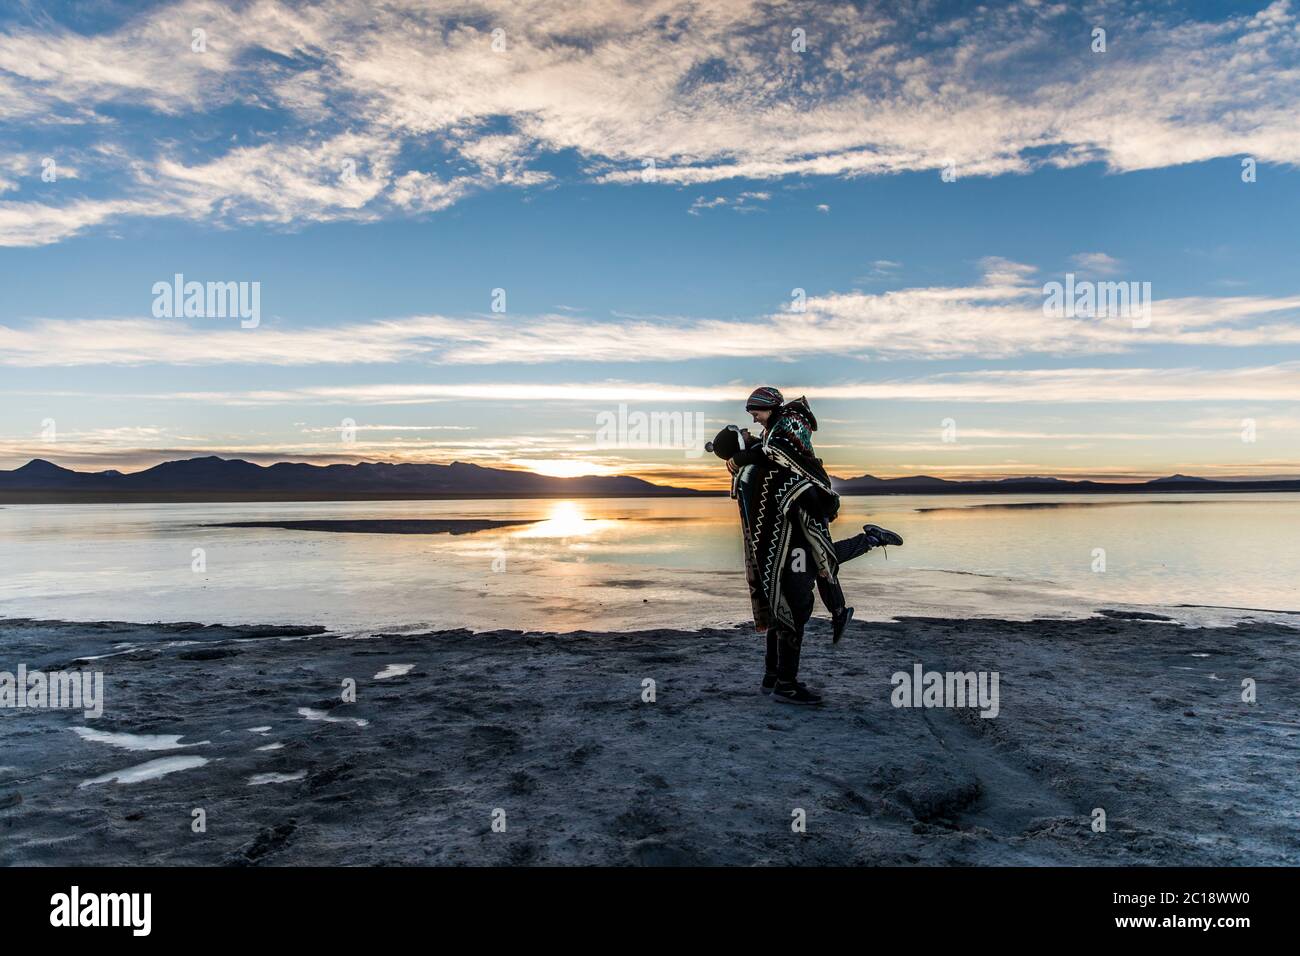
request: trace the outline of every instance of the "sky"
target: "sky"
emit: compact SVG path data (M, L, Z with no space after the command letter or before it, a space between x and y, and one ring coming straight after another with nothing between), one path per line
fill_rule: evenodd
M630 474L665 483L718 488L726 474L698 445L725 424L748 422L743 399L758 384L809 397L820 423L815 446L832 474L966 478L1051 475L1119 480L1180 473L1216 477L1300 477L1300 8L1291 3L938 3L564 2L186 3L7 3L0 28L0 469L41 457L78 470L136 470L169 459L215 453L259 462L462 461L555 474ZM245 292L243 313L222 309L207 284ZM1076 297L1098 289L1109 310ZM185 283L200 283L187 315ZM654 435L635 426L654 413Z

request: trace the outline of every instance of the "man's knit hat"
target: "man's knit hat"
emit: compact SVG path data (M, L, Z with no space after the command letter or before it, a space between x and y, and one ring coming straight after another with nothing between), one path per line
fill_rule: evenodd
M784 402L781 392L776 388L768 386L762 386L753 391L746 402L745 409L748 412L767 409L775 409L781 407Z
M719 432L711 442L706 442L705 448L706 452L712 452L719 458L725 461L733 457L740 450L740 436L739 429L735 426L728 426Z

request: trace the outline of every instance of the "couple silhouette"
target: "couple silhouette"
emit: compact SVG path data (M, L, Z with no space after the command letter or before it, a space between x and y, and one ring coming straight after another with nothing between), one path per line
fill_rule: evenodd
M787 403L778 389L764 385L750 395L745 409L763 430L759 437L738 426L725 427L705 448L725 461L732 476L731 497L738 502L743 538L746 576L757 630L766 633L765 673L760 690L782 702L809 705L822 704L822 697L797 678L804 630L812 612L814 585L832 617L833 643L838 643L853 615L838 579L840 565L873 549L903 543L900 535L869 523L854 537L834 542L829 527L839 512L839 498L820 459L813 453L812 434L819 426L805 397Z

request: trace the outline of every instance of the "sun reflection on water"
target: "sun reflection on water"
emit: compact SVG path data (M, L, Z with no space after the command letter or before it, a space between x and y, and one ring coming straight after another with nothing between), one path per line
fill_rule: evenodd
M513 533L513 536L523 538L559 538L586 537L608 528L616 522L608 520L589 517L582 502L563 500L552 503L546 518Z

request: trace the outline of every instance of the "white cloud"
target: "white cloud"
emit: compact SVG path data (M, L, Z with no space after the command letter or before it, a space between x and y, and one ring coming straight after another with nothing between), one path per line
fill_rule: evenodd
M398 177L392 191L392 198L395 204L407 210L426 212L436 211L451 205L465 192L466 180L460 179L449 182L443 181L433 174L416 171L410 171Z
M745 191L732 198L717 196L710 198L702 196L695 198L687 212L692 215L700 215L701 211L716 208L728 208L735 212L744 213L762 211L764 207L757 204L770 200L771 196L770 192L756 191Z
M688 214L699 216L701 210L723 207L728 203L725 197L718 196L711 199L707 199L703 196L695 198L688 210Z
M770 26L782 14L757 0L698 5L689 0L532 2L479 0L443 7L407 0L379 6L356 0L296 5L254 0L235 9L211 0L184 0L140 12L116 27L90 36L61 27L14 26L0 35L0 118L17 128L79 123L120 150L116 105L151 110L160 130L151 143L132 145L123 161L135 165L110 196L70 199L60 210L26 203L6 210L5 244L52 242L121 215L159 215L282 223L426 213L453 203L473 189L547 182L537 159L571 150L597 182L640 182L644 159L655 158L657 181L682 184L801 175L855 176L937 168L950 157L963 178L1101 161L1120 172L1247 154L1265 162L1300 164L1297 20L1288 1L1213 21L1125 8L1107 9L1107 22L1119 43L1100 60L1062 15L1061 4L983 5L950 22L901 17L895 4L875 3L861 10L827 2L800 7L810 52L796 55ZM194 115L227 124L218 111L235 104L280 114L274 142L238 146L200 162L172 147L189 136ZM433 144L453 158L451 174L418 165L405 150ZM338 183L335 163L350 154L364 160L358 182ZM191 51L194 28L207 30L207 51ZM492 51L491 29L506 30L506 50Z
M0 326L0 365L24 366L129 365L160 363L183 365L292 365L390 363L417 360L453 365L535 364L565 361L620 363L706 359L731 356L736 342L747 342L747 355L787 358L826 355L935 360L941 359L1120 354L1159 344L1231 347L1300 345L1300 296L1183 297L1153 300L1149 327L1136 329L1129 318L1058 317L1043 313L1044 294L1031 266L992 257L983 261L983 281L964 287L918 287L878 293L830 293L807 298L805 312L785 310L749 319L664 319L618 318L602 322L568 314L493 318L432 315L319 327L242 329L229 320L45 319L20 327Z
M1119 271L1121 264L1118 260L1103 252L1090 252L1073 255L1072 261L1078 268L1089 274L1106 276L1113 275Z
M153 216L169 214L180 210L163 202L124 199L120 200L78 200L62 206L55 206L37 202L0 202L0 247L21 247L53 244L89 228L121 216Z
M807 395L810 400L850 400L1035 404L1087 404L1174 402L1300 402L1300 361L1272 365L1216 369L1188 367L1149 367L979 370L831 385L780 383L786 395ZM606 406L622 402L667 405L677 407L716 403L743 403L753 384L690 385L607 380L595 382L542 383L506 381L465 383L325 385L266 389L96 395L104 398L249 406L298 405L410 405L446 402L531 402L586 403Z
M307 218L319 219L373 217L361 210L388 185L390 165L397 146L372 135L345 134L320 141L293 145L271 144L233 149L208 162L191 166L170 158L161 158L149 172L141 175L144 186L176 197L191 214L249 222L287 223Z
M355 433L381 432L419 432L442 431L467 431L474 430L474 426L432 425L390 425L368 424L356 424L349 426ZM305 434L332 433L337 434L346 426L338 425L318 427L301 427L301 432Z

